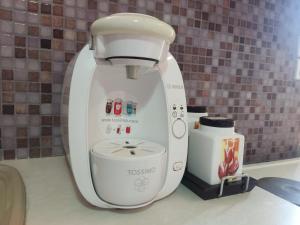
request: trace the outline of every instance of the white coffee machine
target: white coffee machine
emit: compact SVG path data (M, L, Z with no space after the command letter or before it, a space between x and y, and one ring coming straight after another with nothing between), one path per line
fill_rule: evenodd
M175 35L173 28L167 24L153 17L141 14L121 13L96 20L91 26L91 43L85 46L70 63L67 69L63 86L62 109L62 125L63 141L68 161L77 185L80 192L89 203L102 208L135 208L147 205L172 193L180 183L185 169L187 153L187 118L185 92L181 73L176 61L169 52L169 45L174 41Z

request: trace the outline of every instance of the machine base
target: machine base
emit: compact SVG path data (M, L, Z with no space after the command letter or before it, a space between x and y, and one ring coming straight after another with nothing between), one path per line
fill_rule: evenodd
M211 185L198 178L187 171L185 171L182 181L182 183L197 195L203 199L204 200L208 200L217 198L222 197L238 194L246 192L249 192L256 186L257 180L251 177L249 177L248 189L247 186L247 178L246 176L242 177L242 179L238 181L232 182L227 182L225 181L223 186L223 188L221 184Z

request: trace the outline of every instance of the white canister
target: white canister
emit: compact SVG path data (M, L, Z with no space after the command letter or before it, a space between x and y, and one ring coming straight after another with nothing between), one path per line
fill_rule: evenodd
M192 129L198 129L199 122L199 118L203 116L208 116L207 109L205 106L187 106L188 118L188 124L189 134Z
M220 183L222 178L226 176L231 176L240 175L242 172L244 145L244 136L234 132L234 121L231 119L220 117L200 117L200 128L191 130L191 133L189 139L188 166L188 171L205 182L211 185L218 184Z

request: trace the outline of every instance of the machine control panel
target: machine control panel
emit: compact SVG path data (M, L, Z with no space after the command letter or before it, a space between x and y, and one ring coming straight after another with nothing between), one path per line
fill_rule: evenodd
M186 131L186 124L183 119L185 115L184 114L184 106L182 105L174 104L171 106L172 120L172 133L175 137L179 139L183 137L185 135Z
M137 110L138 102L136 97L123 94L121 96L119 92L111 92L108 96L105 103L104 107L100 109L101 111L100 115L101 115L100 119L103 124L103 129L104 133L108 136L126 136L131 135L136 129L136 124L138 123L137 114L138 114Z
M184 109L183 105L178 105L174 104L171 106L172 116L174 118L183 118L184 116Z

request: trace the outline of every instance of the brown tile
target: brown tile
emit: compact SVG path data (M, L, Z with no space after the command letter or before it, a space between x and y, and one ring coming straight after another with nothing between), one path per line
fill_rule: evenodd
M26 56L26 49L22 48L15 48L15 57L18 58L25 58Z
M41 18L41 25L47 26L51 26L52 24L52 20L51 16L41 15L40 20Z
M213 50L211 49L207 49L206 51L206 55L207 57L211 57L213 54Z
M7 69L3 69L2 72L2 80L13 80L14 76L13 70Z
M40 158L41 156L40 148L30 148L29 151L29 157L32 158Z
M180 11L179 12L179 7L177 6L172 6L172 14L177 15L178 15Z
M37 72L28 72L28 77L29 81L38 82L39 80L39 73Z
M40 145L40 138L30 138L29 141L29 146L33 148L35 147L39 147Z
M10 115L14 114L14 105L10 104L12 105L4 104L2 106L2 113L5 114L10 114Z
M52 116L42 116L41 119L41 125L47 125L51 126L52 124Z
M26 38L25 37L15 36L15 46L25 47L26 43Z
M26 138L17 138L17 148L27 148L28 146L28 139Z
M34 49L35 50L31 49L28 49L28 58L33 59L39 59L39 51Z
M215 23L209 23L208 29L212 31L216 30L215 29Z
M42 71L40 75L40 81L44 83L51 83L52 81L52 73L46 71Z
M41 152L41 156L44 157L48 157L52 155L52 148L42 148Z
M27 105L26 104L16 103L15 106L15 113L18 114L27 114Z
M2 95L2 102L5 103L13 103L14 101L14 93L12 92L3 92Z
M40 47L44 49L51 49L51 40L49 39L41 39L40 42Z
M119 5L114 3L110 3L109 6L109 10L112 14L120 12L120 10ZM158 18L158 15L157 16Z
M42 83L41 86L41 92L44 93L51 93L52 91L52 84L48 83Z
M59 5L54 5L53 8L53 15L58 16L63 16L63 7Z
M97 1L95 0L88 0L88 9L97 9Z
M84 42L86 43L87 41L87 36L86 32L77 32L77 41Z
M35 1L28 1L27 5L27 9L30 13L31 12L37 13L39 8L39 3Z
M41 97L41 103L52 103L52 95L42 94Z
M156 10L159 11L163 11L164 6L163 3L159 2L156 2L155 7Z
M45 148L46 147L51 147L52 145L52 137L50 136L42 136L41 139L41 147Z
M41 131L41 135L44 136L51 136L52 134L52 127L42 127Z
M52 42L52 49L55 50L60 50L64 49L64 44L63 40L55 39L53 39Z
M49 60L50 62L51 59L51 55L52 57L51 52L52 51L44 50L40 50L39 54L40 60ZM43 71L43 68L42 69Z
M28 88L28 86L27 82L25 82L17 81L19 82L15 82L15 91L18 92L27 92Z
M40 30L38 26L28 26L28 35L33 36L39 36L40 32Z
M65 62L70 62L73 57L74 57L74 53L65 53Z
M70 29L75 29L76 25L76 23L75 19L71 18L65 18L65 28Z
M3 152L3 156L5 160L10 160L15 159L15 150L4 150Z
M14 91L14 85L12 81L2 81L2 91Z
M202 20L208 21L209 19L209 14L206 12L202 12Z
M53 27L58 28L62 28L64 23L64 19L63 17L53 16L52 19L52 23ZM65 20L67 19L66 17Z
M199 20L195 20L195 24L193 25L197 28L200 28L201 24L201 21Z
M40 10L42 14L51 14L52 12L52 5L51 4L43 3L42 3L40 7Z
M41 64L41 71L46 71L51 72L52 68L50 67L52 67L52 63L50 62L43 62L39 63Z
M40 106L38 105L29 105L28 108L28 113L31 114L40 114Z
M25 127L19 127L15 129L17 130L16 131L17 137L21 138L22 137L27 137L28 133L27 134L28 130L27 132L28 129Z
M40 84L35 82L33 83L34 82L30 82L28 87L28 91L31 92L40 92Z
M63 30L59 29L53 29L53 38L62 39L63 39Z
M58 116L54 116L53 119L53 125L56 126L60 126L60 117Z
M180 15L185 17L186 15L187 17L187 9L185 8L180 8Z
M64 0L53 0L53 3L56 4L63 4L64 2Z
M234 9L236 6L236 2L234 1L230 1L230 8Z
M12 20L12 12L11 10L1 9L0 7L0 19L3 20Z

